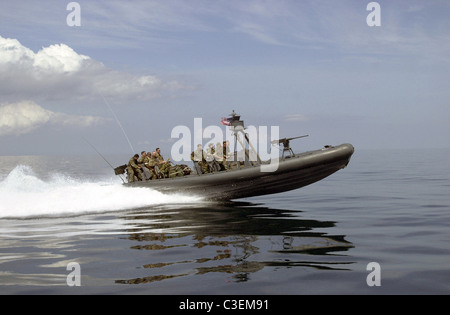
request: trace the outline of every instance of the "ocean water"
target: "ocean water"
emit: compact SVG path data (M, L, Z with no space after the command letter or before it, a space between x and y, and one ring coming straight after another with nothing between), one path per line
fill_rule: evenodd
M166 195L148 189L123 187L120 180L103 160L96 156L47 157L43 156L0 157L0 294L181 294L204 295L210 294L257 295L336 294L450 294L450 150L361 150L357 149L348 167L319 182L298 190L275 195L250 198L226 203L204 202L200 196ZM124 164L127 156L111 158L114 165ZM376 268L370 268L372 262L378 263Z

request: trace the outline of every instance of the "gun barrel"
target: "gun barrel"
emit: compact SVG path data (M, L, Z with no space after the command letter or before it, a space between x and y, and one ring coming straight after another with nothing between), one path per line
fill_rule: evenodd
M289 138L286 140L292 140L302 138L310 136L308 135L305 135L301 136Z
M289 138L284 138L276 140L271 141L271 144L275 144L282 143L284 144L290 141L291 140L307 137L310 135L304 135L302 136L295 137Z

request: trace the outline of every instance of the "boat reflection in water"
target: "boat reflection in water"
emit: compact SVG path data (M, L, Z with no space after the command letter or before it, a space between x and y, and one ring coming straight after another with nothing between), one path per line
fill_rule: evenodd
M123 218L131 227L127 240L131 242L132 253L136 253L136 273L140 274L135 278L115 280L119 284L139 284L197 275L207 276L225 274L226 280L235 282L248 281L251 275L271 268L277 270L298 267L326 270L349 270L351 263L344 253L354 246L341 235L329 235L324 231L335 226L335 222L301 219L301 211L273 209L244 202L231 202L227 203L200 206L166 207L150 210L144 209L126 214Z

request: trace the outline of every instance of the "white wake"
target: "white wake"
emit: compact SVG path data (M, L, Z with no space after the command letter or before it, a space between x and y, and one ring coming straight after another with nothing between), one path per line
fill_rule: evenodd
M167 195L148 188L132 188L110 181L84 181L59 174L55 174L48 180L43 180L36 176L30 166L19 165L14 168L5 179L0 182L0 218L13 217L60 216L94 212L101 212L132 209L162 204L191 203L201 202L201 198L192 196L178 195Z

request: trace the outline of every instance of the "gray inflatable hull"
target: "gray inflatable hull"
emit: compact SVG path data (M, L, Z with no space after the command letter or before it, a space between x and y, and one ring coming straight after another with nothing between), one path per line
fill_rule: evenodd
M263 195L279 193L300 188L321 180L347 166L354 151L354 147L350 143L303 153L279 161L278 169L273 172L262 172L260 166L242 168L240 169L200 175L191 175L180 177L128 183L123 185L133 187L147 187L165 193L176 193L200 196L207 200L230 200Z

